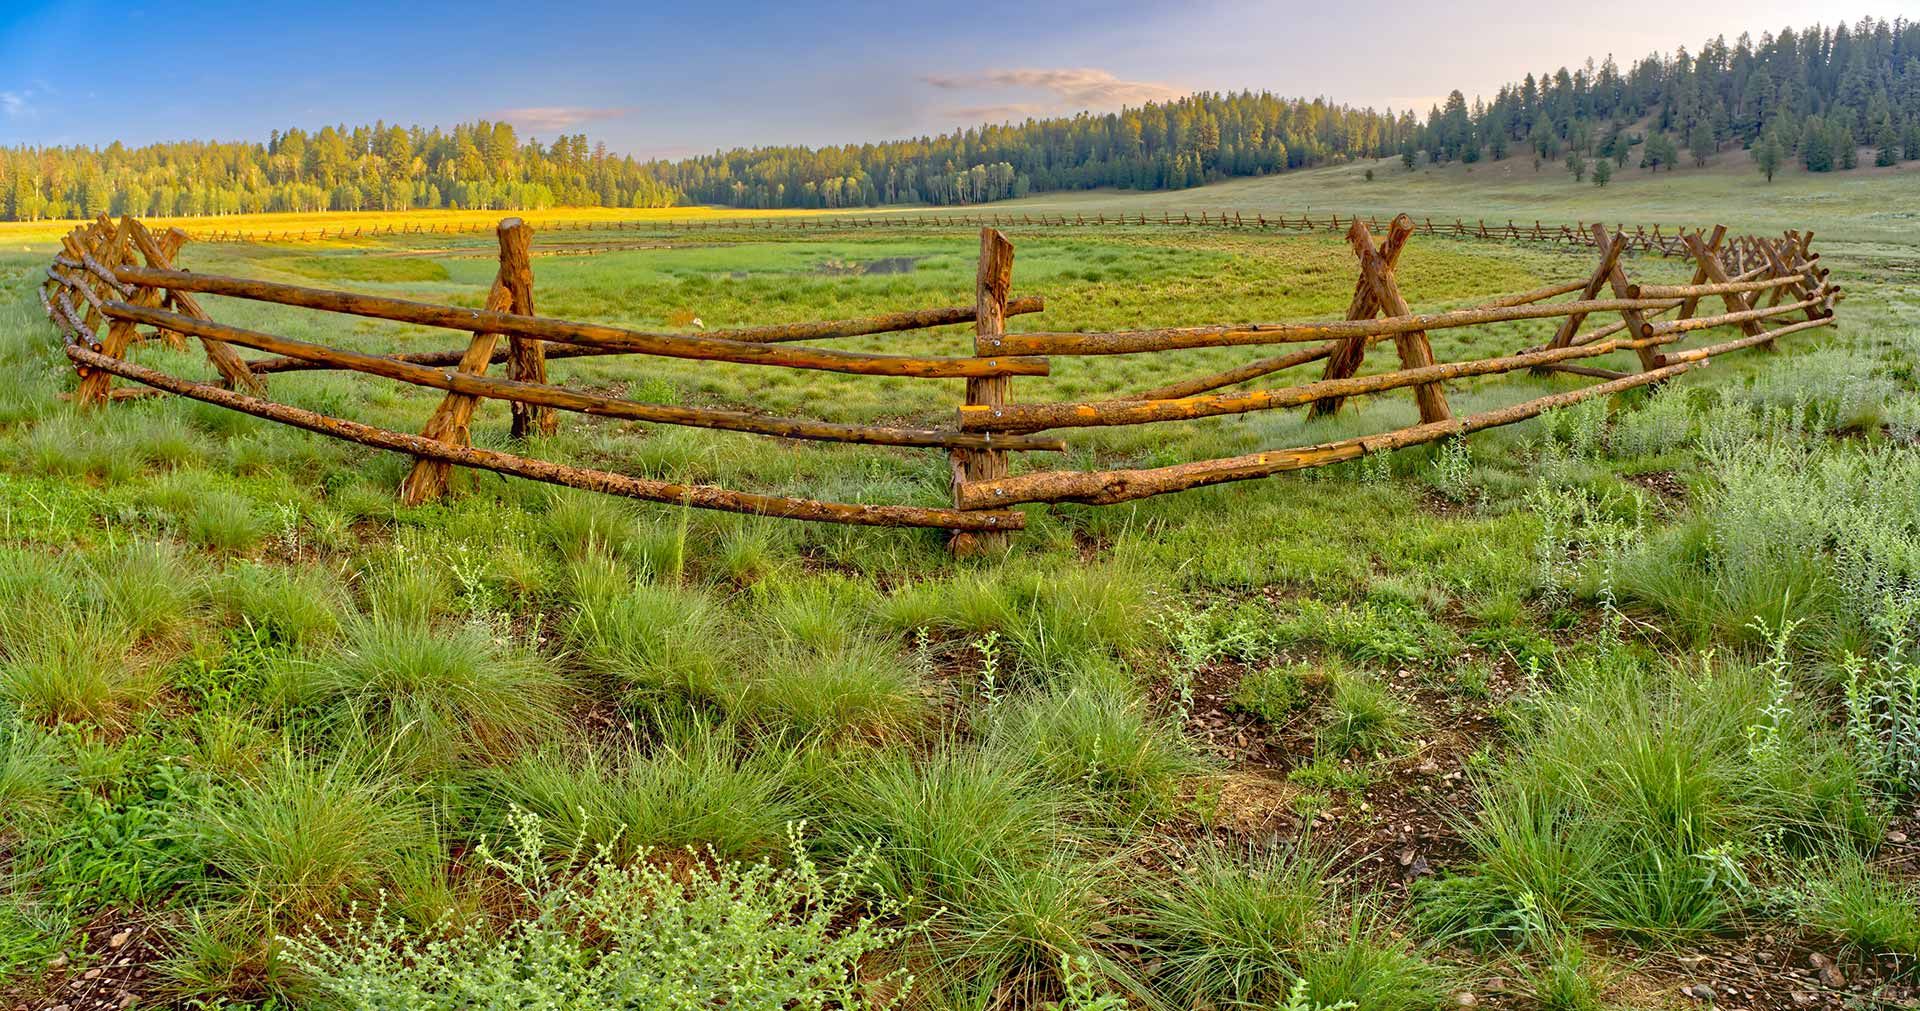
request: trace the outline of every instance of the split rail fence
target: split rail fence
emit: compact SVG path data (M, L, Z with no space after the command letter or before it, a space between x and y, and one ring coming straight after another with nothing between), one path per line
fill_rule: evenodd
M1357 218L1280 213L1199 210L1145 214L975 214L795 215L774 217L644 220L585 219L544 223L547 231L624 232L678 232L782 230L843 231L883 228L992 227L1060 227L1191 226L1242 230L1344 233ZM193 236L200 241L230 243L286 243L417 235L479 234L493 227L478 223L416 224L291 230L207 230ZM1451 223L1427 217L1413 224L1415 234L1466 239L1531 242L1590 247L1594 245L1591 223L1561 224L1467 221L1456 217ZM1667 231L1656 225L1615 226L1614 231L1626 235L1631 252L1690 258L1686 227ZM1737 273L1765 262L1761 246L1770 240L1757 236L1728 237L1718 251ZM1378 234L1384 227L1376 216L1364 219L1370 230Z
M135 218L99 219L64 236L40 294L80 378L74 398L84 409L158 390L416 458L399 494L412 505L443 496L455 465L652 501L768 516L855 524L946 528L960 551L1002 545L1027 519L1015 504L1063 502L1105 504L1344 461L1521 421L1553 408L1673 378L1729 353L1830 324L1842 295L1803 232L1729 242L1725 227L1678 236L1695 272L1687 285L1638 284L1628 279L1624 259L1637 234L1589 225L1598 262L1584 276L1460 309L1416 314L1398 285L1395 267L1421 226L1402 214L1378 237L1365 219L1349 218L1345 234L1360 267L1345 320L1301 323L1247 323L1105 332L1007 332L1009 317L1043 311L1042 299L1011 295L1014 247L998 229L982 227L974 305L907 310L869 318L737 328L693 334L644 331L536 316L531 258L532 229L513 217L498 224L499 268L482 310L186 271L172 262L188 236L177 228L156 236ZM830 502L677 483L564 464L471 445L473 412L487 399L507 401L522 447L555 430L557 411L807 440L941 450L950 458L952 507ZM860 425L632 401L566 387L548 380L549 359L641 355L852 374L963 380L964 399L951 426ZM1059 429L1171 422L1295 407L1330 415L1349 397L1411 389L1421 421L1408 427L1333 442L1146 469L1088 471L1008 468L1012 452L1065 452ZM1226 370L1096 402L1017 402L1011 392L1013 377L1048 375L1055 358L1276 345L1299 347ZM196 296L221 296L467 332L464 349L378 355L224 325L210 318ZM418 434L385 429L270 400L267 377L312 370L347 370L444 392ZM1475 414L1455 416L1444 389L1451 379L1523 371L1566 373L1602 381ZM1431 331L1525 320L1556 320L1548 340L1510 355L1437 363L1427 336ZM963 324L975 326L972 356L925 356L853 352L801 343ZM220 378L218 384L174 376L130 360L136 343L154 339L181 348L196 339ZM1321 361L1321 378L1272 389L1225 391L1258 378ZM1357 374L1370 345L1391 338L1400 368L1363 376ZM1625 349L1635 352L1639 371L1621 372L1578 363ZM1702 346L1674 349L1692 332L1727 327L1740 335ZM1594 316L1618 316L1617 321L1583 330ZM115 376L145 387L111 388ZM1701 314L1711 300L1724 311Z

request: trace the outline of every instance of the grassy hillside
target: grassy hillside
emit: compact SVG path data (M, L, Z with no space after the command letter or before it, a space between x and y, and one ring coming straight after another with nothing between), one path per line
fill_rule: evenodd
M1434 448L1110 508L1037 508L1008 556L955 562L932 533L807 525L642 505L470 473L446 503L407 510L392 497L409 461L175 399L125 401L83 416L59 397L74 381L32 294L50 248L39 235L0 248L0 995L12 1004L311 1007L525 1006L560 995L583 1007L801 1007L1028 1008L1634 1008L1727 1007L1900 1006L1920 955L1916 614L1920 616L1920 355L1911 240L1890 214L1912 202L1906 174L1762 180L1734 165L1593 187L1529 165L1407 175L1385 162L1155 195L1094 193L1027 204L1045 210L1231 208L1813 227L1850 293L1842 324L1636 394ZM962 230L541 235L608 251L535 259L542 313L650 326L774 322L970 301L975 243ZM1336 238L1154 228L1016 230L1015 289L1049 301L1016 330L1337 316L1352 293L1351 255ZM570 415L540 455L653 476L855 501L946 502L949 464L935 453L824 447ZM555 362L555 378L636 399L863 420L946 421L957 385L656 361ZM487 236L186 248L188 267L476 305L494 268ZM1388 394L1316 423L1287 412L1151 429L1070 431L1072 465L1165 463L1345 436L1411 420L1410 398ZM1590 253L1418 238L1403 257L1402 286L1420 309L1531 287L1589 269ZM1256 350L1062 360L1051 377L1014 381L1018 400L1118 393L1255 358ZM273 378L275 397L406 431L419 427L439 397L362 378L304 373ZM207 298L220 320L379 351L451 347L449 334ZM1519 376L1450 385L1456 408L1507 402L1581 380ZM1436 334L1441 360L1536 343L1549 325ZM849 349L961 351L964 331L841 341ZM206 376L198 355L141 347L140 361ZM507 446L505 408L483 406L475 442ZM1683 264L1634 259L1634 277L1685 277Z

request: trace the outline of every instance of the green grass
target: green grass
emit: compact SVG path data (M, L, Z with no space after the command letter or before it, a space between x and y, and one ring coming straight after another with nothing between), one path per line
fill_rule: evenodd
M18 987L104 909L129 910L155 925L172 999L313 1005L272 934L386 899L411 939L440 917L496 938L516 916L478 852L512 832L515 807L541 818L546 881L561 882L592 852L677 874L792 860L792 825L825 874L864 867L850 894L904 932L863 957L861 973L913 972L923 1006L1028 1011L1075 994L1148 1006L1432 1008L1472 980L1500 974L1545 1007L1588 1008L1642 990L1637 952L1700 953L1762 933L1871 957L1913 952L1912 876L1875 849L1907 793L1916 582L1916 375L1907 174L1785 175L1757 200L1745 165L1619 177L1603 191L1516 163L1416 172L1355 164L1176 193L1051 195L1026 207L1084 210L1195 206L1730 224L1739 230L1811 226L1849 293L1840 325L1668 384L1445 446L1107 508L1034 508L1010 555L955 562L933 532L804 524L651 505L463 472L447 501L409 510L392 496L408 461L178 399L129 401L83 416L55 397L73 382L30 290L50 248L0 253L0 839L0 989ZM647 328L793 321L972 302L974 237L962 228L662 233L597 256L545 255L535 262L541 312ZM1336 237L1137 226L1015 230L1015 292L1045 295L1047 312L1013 319L1016 331L1329 318L1351 298L1352 255ZM938 452L825 446L568 415L539 456L656 477L847 501L947 504L950 464ZM554 377L641 400L867 422L948 425L960 385L678 361L556 360ZM184 266L477 306L494 269L490 234L283 246L189 245ZM1315 423L1288 411L1136 429L1070 430L1067 458L1016 456L1013 468L1149 466L1341 438L1412 421L1409 398L1383 395ZM1422 310L1583 274L1591 253L1419 237L1402 260L1401 287ZM1456 853L1409 901L1352 867L1391 866L1400 849L1366 841L1402 793L1440 784L1415 767L1429 756L1469 769L1476 801L1458 815ZM1015 380L1017 401L1106 397L1241 363L1254 351L1055 359L1053 375ZM381 352L457 348L462 336L208 297L221 321ZM440 395L347 375L276 375L274 397L402 431L418 430ZM1460 413L1577 386L1572 377L1513 376L1448 384ZM1545 326L1518 324L1434 335L1442 361L1536 343ZM858 351L966 354L967 327L836 341ZM141 344L135 358L188 376L211 375L201 355ZM508 448L504 408L480 406L475 443ZM823 265L917 257L905 274L828 274ZM1684 279L1682 264L1634 258L1634 279ZM1227 819L1223 791L1251 780L1263 791ZM605 243L598 233L543 233L543 242Z

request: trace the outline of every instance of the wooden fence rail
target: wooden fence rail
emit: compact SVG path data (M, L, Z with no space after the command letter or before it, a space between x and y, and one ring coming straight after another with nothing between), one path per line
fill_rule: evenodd
M112 377L416 459L399 493L411 505L445 495L452 467L468 467L653 501L769 516L855 524L945 528L957 552L997 548L1028 519L1014 504L1063 502L1104 504L1333 463L1513 423L1564 405L1666 380L1706 365L1713 357L1831 324L1843 293L1809 249L1809 234L1728 239L1725 228L1664 234L1589 226L1585 243L1600 253L1588 275L1442 312L1415 313L1399 285L1396 267L1414 235L1500 232L1456 222L1453 231L1401 215L1381 227L1357 217L1344 219L1359 271L1346 320L1316 322L1255 322L1119 331L1006 331L1009 317L1044 311L1041 298L1012 296L1014 246L997 228L982 226L974 306L916 309L859 319L731 328L698 334L644 331L535 315L530 228L511 217L497 225L500 265L482 308L477 309L178 270L171 261L188 236L176 229L156 238L139 220L103 218L71 231L45 274L39 297L80 377L74 399L87 410L130 394L110 387ZM510 404L513 436L529 444L553 432L556 411L793 439L945 451L951 473L952 507L829 502L646 479L471 446L472 418L489 399ZM950 426L858 425L739 411L645 403L567 387L546 376L550 359L633 355L853 374L964 380L964 396ZM1405 428L1315 445L1145 469L1012 471L1010 453L1066 451L1049 430L1172 422L1297 407L1326 416L1350 398L1411 389L1421 421ZM1013 377L1049 375L1052 356L1128 354L1306 342L1314 346L1108 400L1021 403L1013 397ZM381 355L217 323L194 298L200 293L465 332L465 349ZM416 436L273 402L266 395L266 377L315 370L342 370L439 391L444 395ZM1448 381L1527 370L1601 378L1602 382L1459 418L1444 392ZM1435 361L1431 332L1529 320L1554 320L1550 339L1510 354L1453 362ZM937 356L853 352L796 343L967 324L975 324L973 355ZM1627 277L1621 254L1643 241L1681 249L1696 265L1689 284L1636 284ZM220 380L218 385L171 375L128 360L140 340L161 340L179 348L198 339ZM1217 391L1323 359L1322 377L1270 390ZM1399 368L1358 376L1369 346L1387 338L1395 342ZM1622 350L1636 353L1637 373L1575 364ZM1741 336L1700 347L1675 349L1691 332L1736 327ZM1592 315L1618 314L1620 321L1580 332ZM1725 311L1702 316L1696 308L1704 298L1719 298ZM1255 217L1254 227L1287 227L1292 222ZM485 374L504 362L506 377ZM236 347L271 357L242 357Z

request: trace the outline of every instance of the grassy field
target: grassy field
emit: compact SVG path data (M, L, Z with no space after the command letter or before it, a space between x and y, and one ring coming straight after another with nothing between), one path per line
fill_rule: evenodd
M409 462L180 400L125 401L83 417L58 397L74 380L33 297L50 236L0 233L0 996L31 1007L129 995L143 1006L398 1007L525 1006L1043 1008L1605 1008L1724 1007L1904 1007L1919 956L1920 787L1920 410L1913 246L1892 210L1912 203L1906 174L1763 182L1737 165L1589 186L1525 165L1406 175L1384 161L1165 195L1085 194L1025 202L1038 210L1237 208L1812 227L1850 294L1840 326L1637 393L1436 448L1117 507L1035 509L1009 556L954 562L935 533L797 524L635 504L466 474L447 503L407 510L392 495ZM814 320L971 300L975 240L962 230L541 235L535 266L541 313L654 327ZM1332 236L1016 229L1015 292L1048 299L1015 330L1337 317L1352 291L1352 255ZM540 455L648 475L841 500L945 504L947 462L935 453L785 444L743 436L568 416ZM634 359L555 362L557 379L640 399L859 421L948 419L958 384ZM187 267L477 305L494 268L489 238L187 247ZM1376 431L1414 418L1409 396L1384 395L1316 423L1292 413L1069 434L1072 465L1166 463ZM1402 259L1402 287L1421 310L1578 275L1588 253L1419 238ZM1057 360L1054 376L1013 381L1023 401L1122 393L1242 362L1258 351ZM403 430L418 429L438 395L341 375L275 376L275 398ZM221 321L382 352L447 348L447 334L207 298ZM1440 360L1514 349L1551 332L1543 323L1435 335ZM1450 385L1456 411L1518 400L1577 381L1519 376ZM965 332L839 341L851 349L963 352ZM205 376L195 355L141 347L141 361ZM505 408L485 405L475 442L505 447ZM1682 264L1635 259L1636 278L1684 277Z

